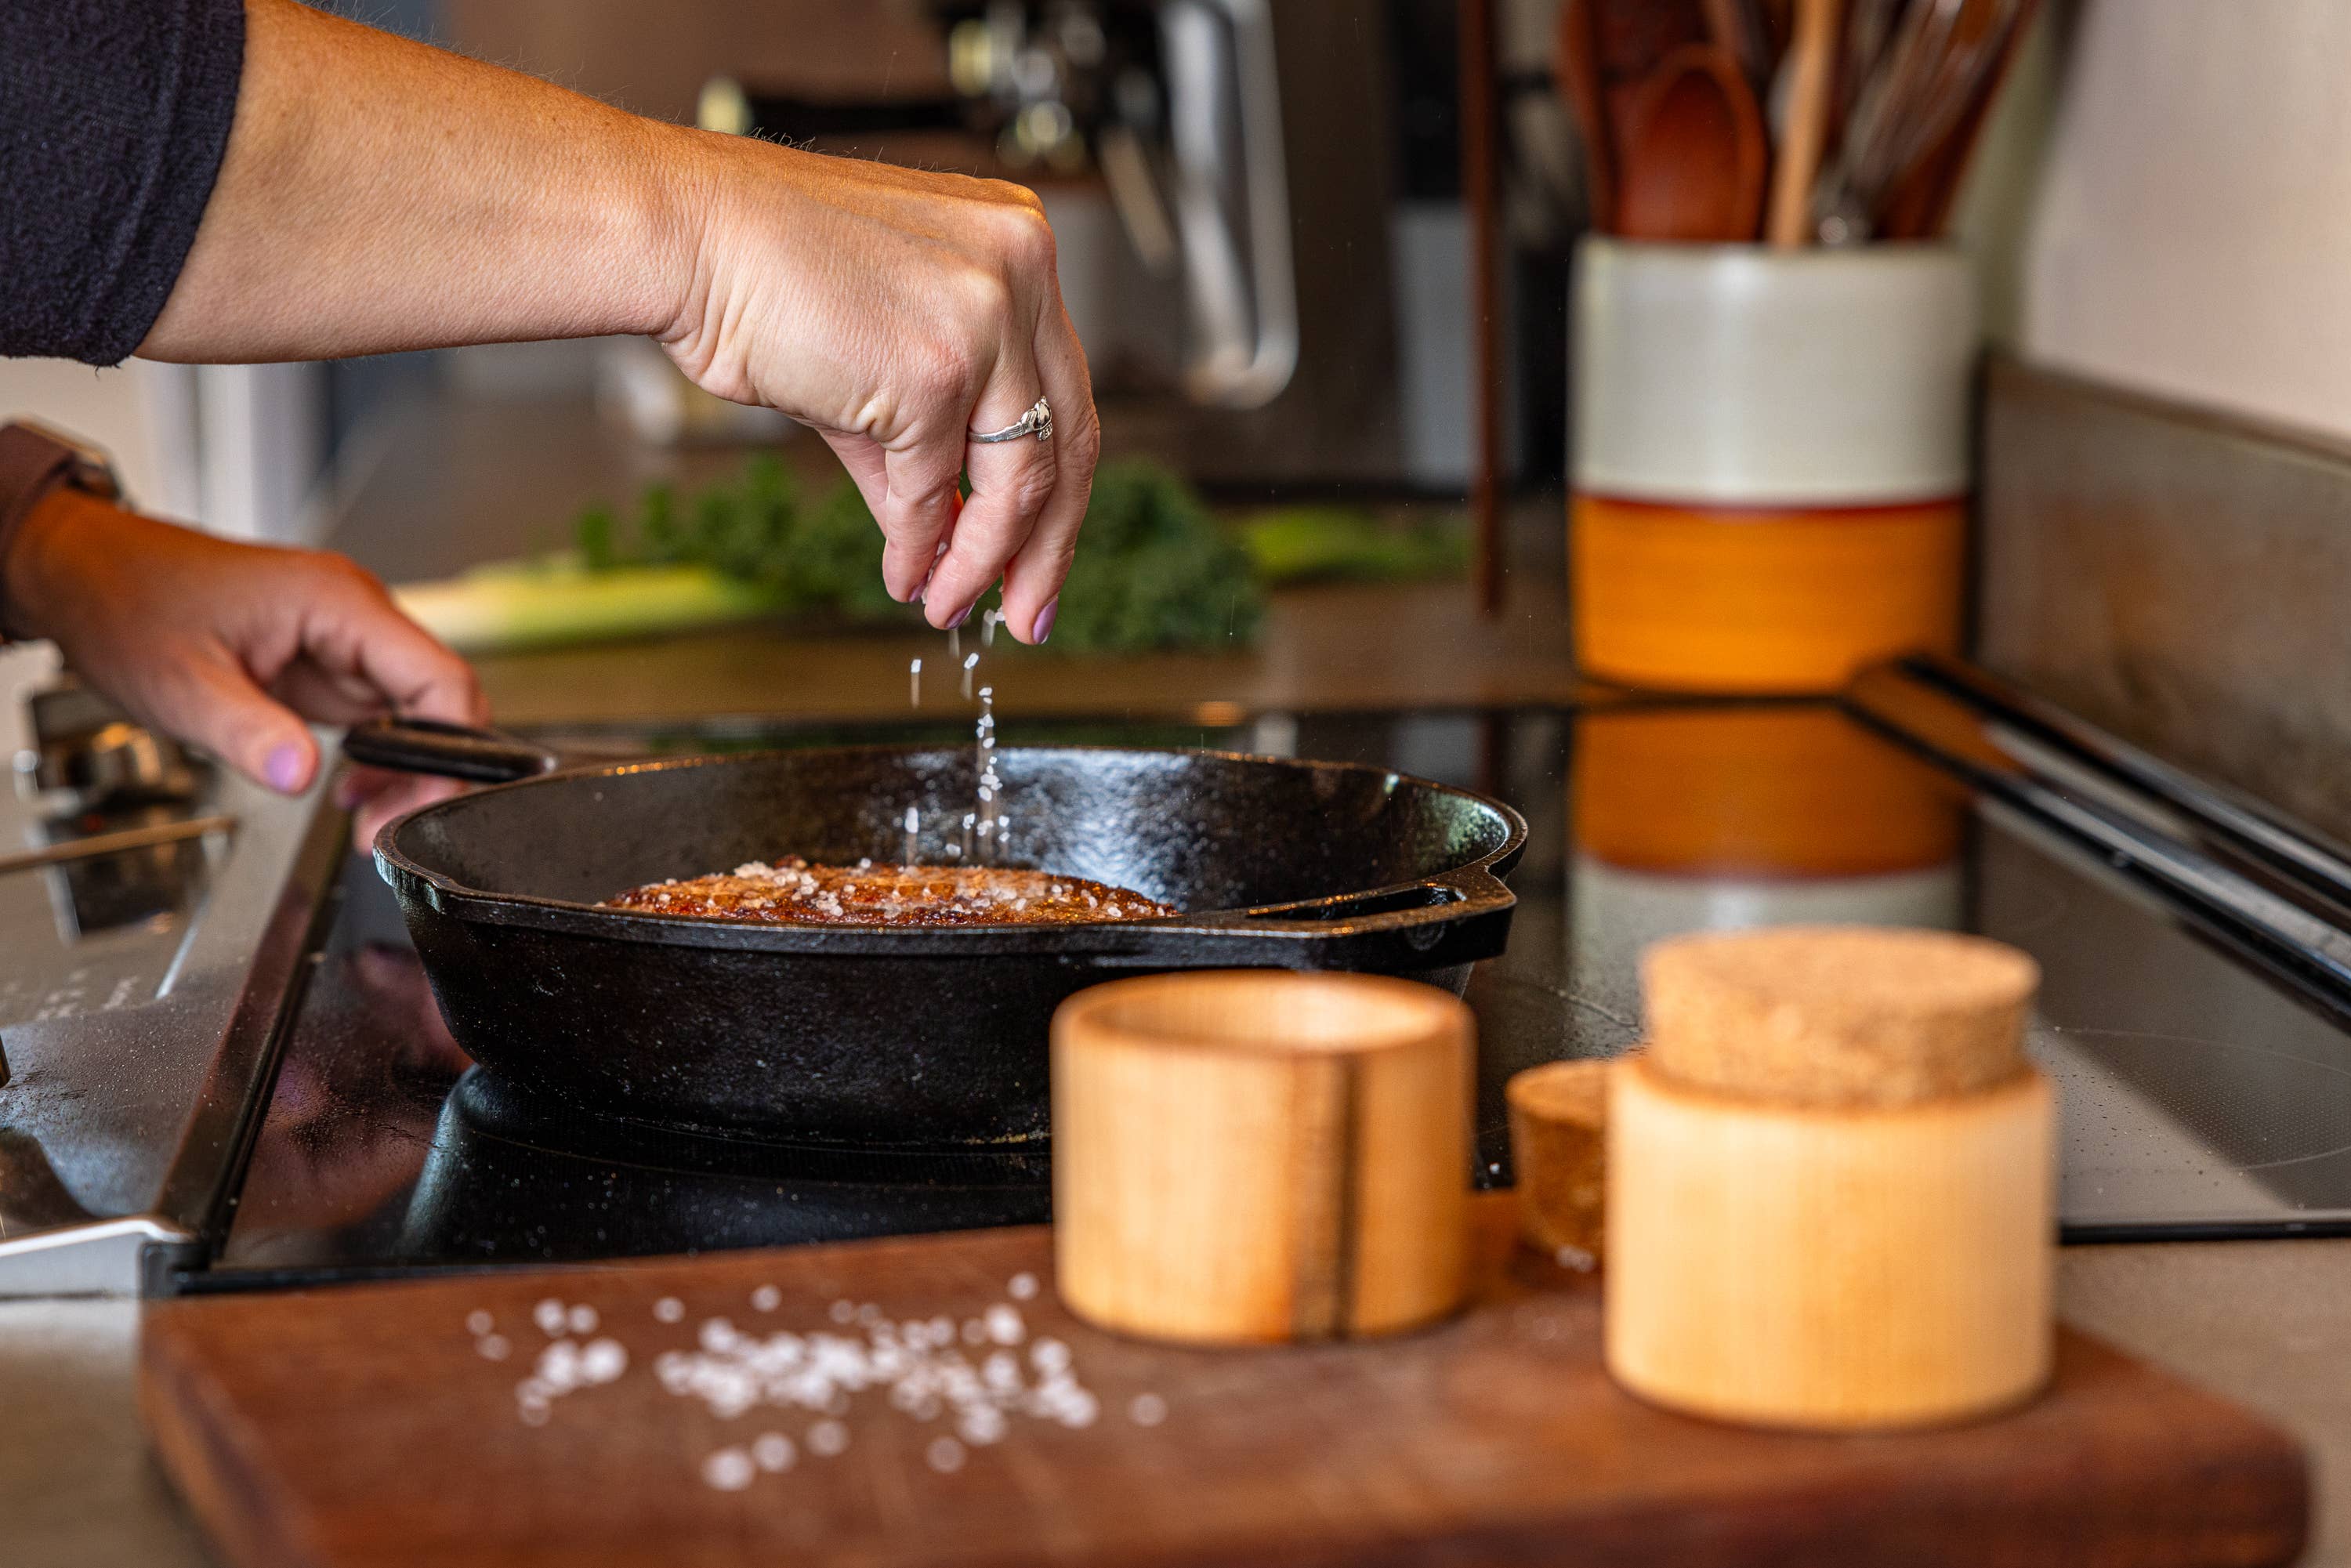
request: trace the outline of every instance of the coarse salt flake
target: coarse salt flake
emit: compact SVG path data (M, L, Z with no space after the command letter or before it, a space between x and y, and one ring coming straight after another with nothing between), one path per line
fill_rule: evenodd
M806 1443L810 1452L824 1457L834 1457L844 1451L849 1440L849 1433L845 1425L837 1419L826 1419L814 1424L807 1433Z
M466 1320L468 1332L478 1338L491 1333L495 1326L495 1321L491 1313L485 1310L476 1310L469 1314Z
M1019 1312L1008 1305L998 1303L987 1308L984 1317L987 1336L995 1343L1008 1346L1019 1343L1025 1336L1025 1324Z
M965 1448L954 1438L943 1437L934 1440L928 1447L926 1453L927 1461L932 1469L942 1473L951 1473L961 1469L965 1459Z
M1144 1393L1136 1396L1130 1401L1128 1408L1129 1418L1134 1424L1144 1427L1156 1427L1165 1421L1168 1413L1165 1400L1156 1394Z
M773 1473L789 1469L796 1459L796 1447L787 1436L773 1432L764 1434L755 1440L750 1449L753 1459L759 1469Z
M710 1455L703 1466L704 1479L712 1488L723 1490L743 1490L750 1485L756 1475L756 1466L752 1456L741 1448L729 1446Z
M751 1293L751 1303L755 1310L763 1312L771 1312L780 1305L782 1292L774 1285L761 1285Z
M1015 1301L1025 1301L1033 1299L1039 1291L1039 1282L1033 1274L1024 1271L1012 1277L1008 1285L1008 1292Z
M676 1297L663 1297L654 1303L653 1312L657 1321L666 1323L674 1323L682 1321L684 1315L684 1302Z
M542 1332L551 1337L560 1334L565 1327L566 1314L563 1303L551 1298L538 1301L533 1312L534 1322Z

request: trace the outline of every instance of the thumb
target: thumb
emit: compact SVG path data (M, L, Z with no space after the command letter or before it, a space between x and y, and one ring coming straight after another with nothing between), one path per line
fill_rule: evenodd
M204 748L248 779L281 793L295 795L308 786L320 765L318 747L304 722L292 711L266 695L239 664L225 657L200 659L186 669L188 682L173 700L159 704L156 717L166 729Z

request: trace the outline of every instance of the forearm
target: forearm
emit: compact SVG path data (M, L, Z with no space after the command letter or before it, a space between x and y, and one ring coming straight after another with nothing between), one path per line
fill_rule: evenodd
M162 315L138 350L145 358L194 361L313 359L469 342L670 330L692 289L696 207L704 162L697 133L641 119L538 80L334 18L287 0L249 0L242 88L225 158L193 248Z

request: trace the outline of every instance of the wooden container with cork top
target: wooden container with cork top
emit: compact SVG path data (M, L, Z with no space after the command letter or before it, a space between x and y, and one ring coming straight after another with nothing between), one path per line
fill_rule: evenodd
M2022 1037L2039 972L2030 958L1996 942L1944 933L1859 927L1786 927L1664 941L1643 962L1648 1048L1612 1074L1606 1207L1605 1354L1609 1372L1628 1390L1662 1406L1726 1420L1813 1429L1891 1428L1965 1419L2023 1402L2046 1384L2051 1369L2054 1100L2049 1082L2024 1061Z

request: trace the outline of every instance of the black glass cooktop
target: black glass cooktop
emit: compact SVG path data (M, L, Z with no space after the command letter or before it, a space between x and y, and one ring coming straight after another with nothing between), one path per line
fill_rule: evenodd
M2185 898L2147 862L1959 775L1826 704L1654 704L1624 700L1581 709L1263 716L1211 727L1002 722L1008 744L1084 741L1196 746L1368 762L1500 795L1531 823L1508 954L1478 968L1468 993L1479 1019L1479 1181L1510 1179L1500 1085L1517 1069L1561 1056L1614 1054L1638 1039L1635 956L1646 942L1677 931L1771 923L1866 922L1975 930L2026 947L2046 972L2031 1047L2064 1093L2062 1219L2070 1240L2351 1228L2351 988ZM1047 1161L1036 1153L842 1154L704 1131L662 1130L588 1116L472 1069L442 1024L388 893L357 859L342 879L342 905L300 1005L233 1219L208 1268L182 1277L193 1289L757 1245L1041 1220L1048 1211ZM602 749L672 750L952 737L904 727L587 737Z

